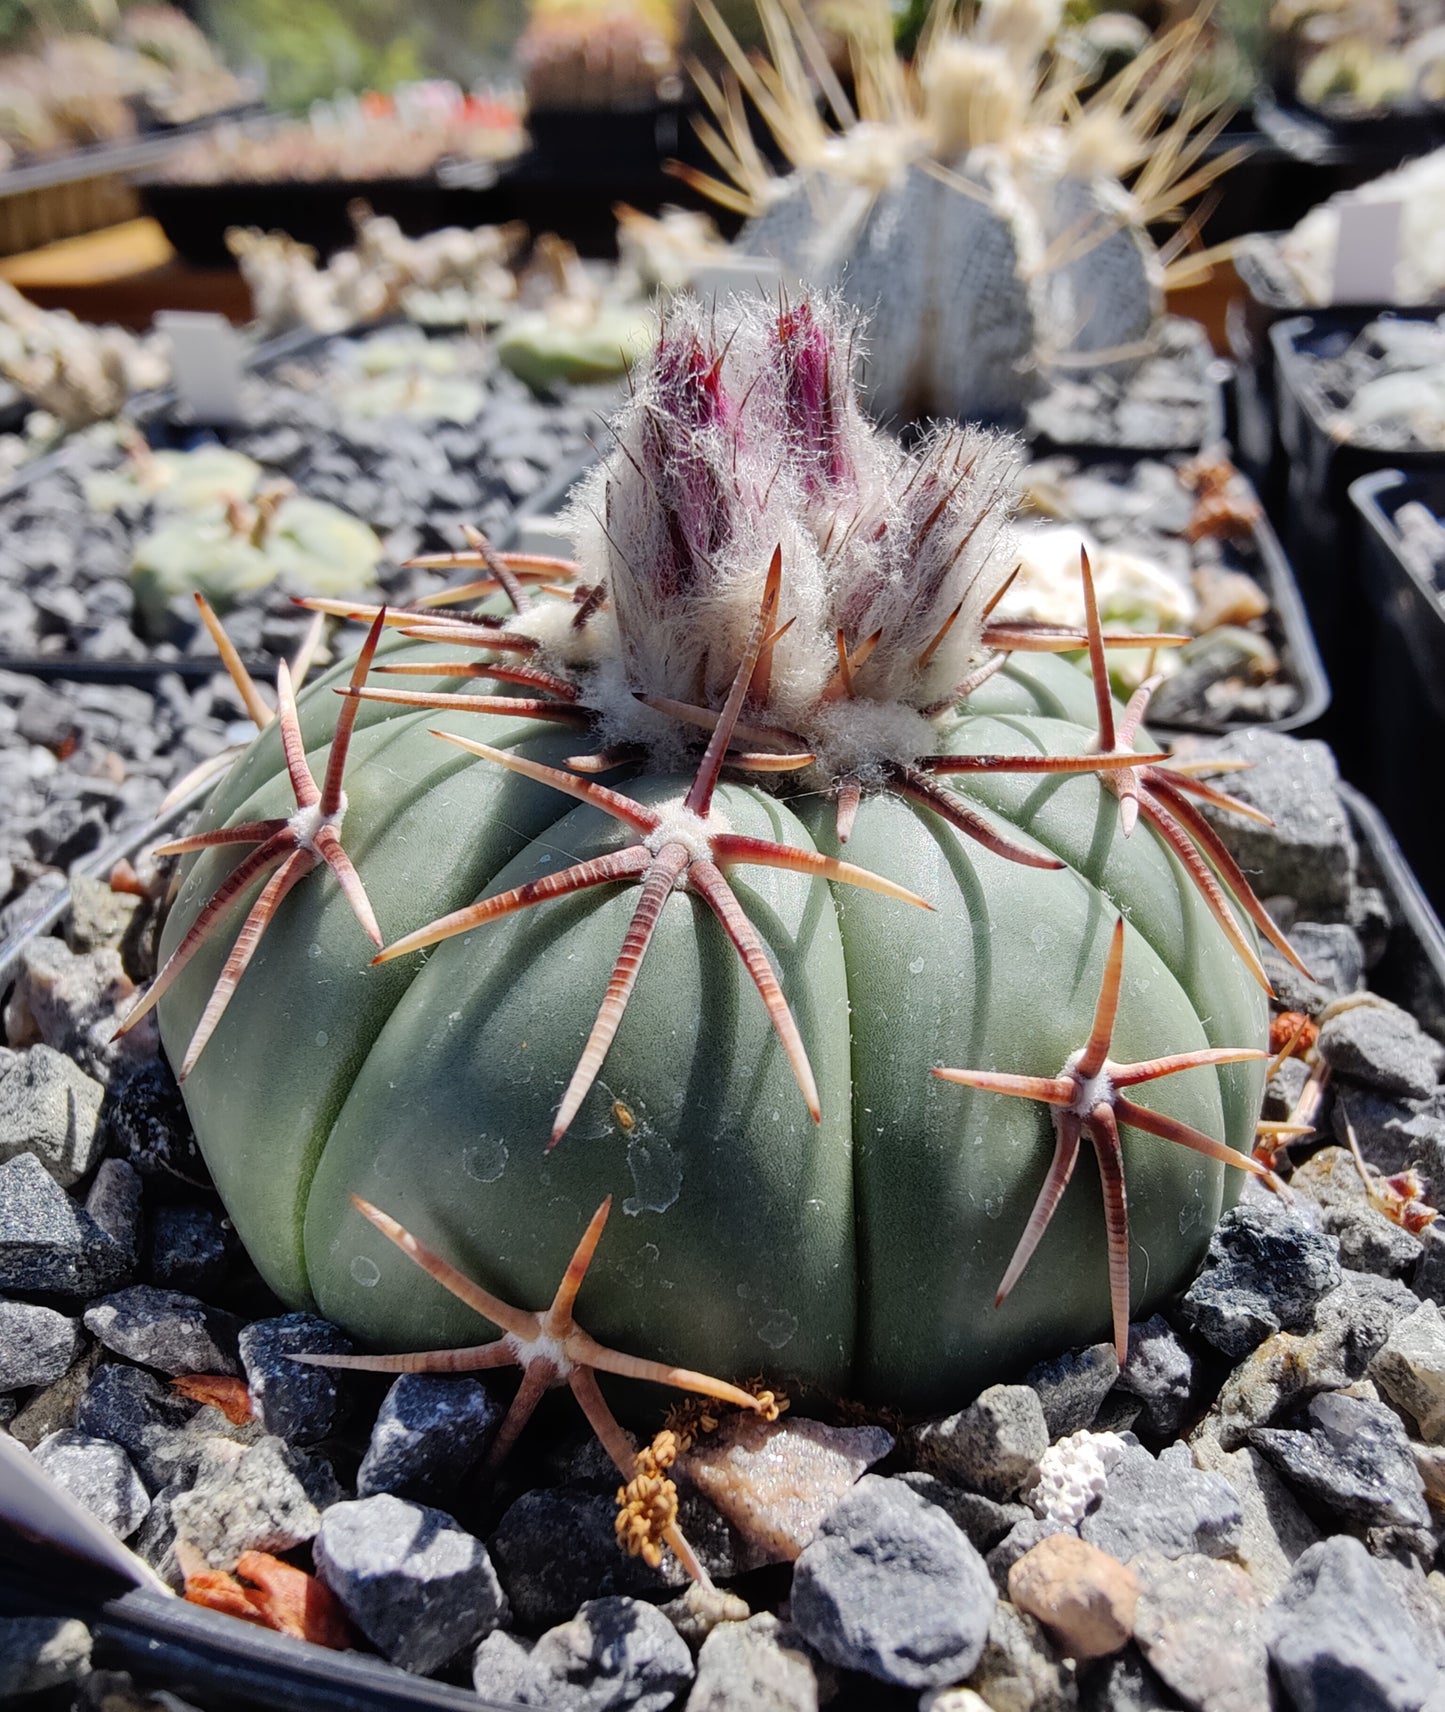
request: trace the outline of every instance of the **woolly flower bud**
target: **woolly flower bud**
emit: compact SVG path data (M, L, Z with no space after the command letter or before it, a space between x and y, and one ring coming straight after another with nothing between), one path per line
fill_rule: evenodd
M779 310L773 335L782 407L782 431L804 490L812 499L824 494L835 501L856 490L858 477L853 448L870 435L861 418L852 381L853 355L850 325L846 343L839 339L836 318L818 315L807 298Z
M1012 565L1005 543L1017 446L977 429L941 428L911 455L862 416L852 375L860 319L830 297L777 306L761 298L734 299L710 314L689 299L675 302L652 361L635 377L633 398L614 423L616 449L582 486L569 512L579 559L592 577L603 567L619 639L615 655L597 662L587 689L607 743L637 739L658 753L658 714L638 706L637 693L720 708L756 616L768 564L779 547L783 571L780 621L749 715L797 732L855 772L920 753L930 740L921 713L947 700L976 649L986 607Z
M857 695L924 708L944 698L963 677L978 641L987 606L1013 566L1009 528L1020 451L1017 441L973 427L937 427L897 473L893 507L881 533L867 532L853 543L836 585L836 626L852 644L876 636L878 641L856 676Z

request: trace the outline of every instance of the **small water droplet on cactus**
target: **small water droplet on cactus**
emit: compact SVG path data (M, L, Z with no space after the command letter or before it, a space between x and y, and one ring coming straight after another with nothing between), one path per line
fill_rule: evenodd
M463 1170L467 1176L480 1183L492 1183L498 1181L504 1173L509 1156L508 1148L499 1139L484 1136L463 1153L462 1162Z
M369 1257L358 1255L351 1261L350 1272L355 1282L364 1288L374 1287L380 1281L381 1273L379 1266Z

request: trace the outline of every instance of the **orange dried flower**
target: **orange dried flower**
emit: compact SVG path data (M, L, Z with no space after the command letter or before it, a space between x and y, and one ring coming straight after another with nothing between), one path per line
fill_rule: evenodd
M218 1408L233 1425L241 1425L252 1419L252 1409L249 1391L242 1380L230 1376L195 1374L179 1376L171 1380L172 1388L186 1398Z
M1270 1026L1269 1050L1273 1059L1282 1055L1306 1059L1317 1041L1319 1032L1318 1026L1305 1014L1297 1011L1285 1011L1273 1016Z
M269 1554L249 1551L238 1560L236 1575L203 1567L196 1551L177 1546L185 1578L185 1598L190 1602L334 1650L348 1650L354 1643L343 1609L328 1588L315 1577Z

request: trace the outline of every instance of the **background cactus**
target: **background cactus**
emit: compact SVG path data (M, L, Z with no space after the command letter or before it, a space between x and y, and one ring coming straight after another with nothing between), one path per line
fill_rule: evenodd
M376 670L406 673L341 699L337 672L302 697L294 743L320 778L340 705L360 710L345 771L344 842L390 943L378 968L343 891L319 873L281 905L216 1024L212 1001L233 935L192 931L235 862L236 845L200 849L167 924L160 1019L168 1052L181 1063L209 1004L214 1031L183 1082L200 1141L239 1230L270 1284L387 1348L478 1342L487 1330L355 1210L358 1193L511 1302L545 1302L600 1202L619 1203L582 1296L589 1332L622 1348L737 1377L756 1371L913 1410L954 1402L1047 1352L1106 1334L1112 1299L1095 1171L1081 1168L1009 1299L990 1309L1045 1175L1055 1139L1042 1107L940 1082L938 1066L1054 1077L1089 1036L1110 944L1123 914L1123 976L1110 1056L1120 1061L1263 1045L1266 1005L1251 946L1193 844L1167 843L1157 805L1197 783L1132 755L1137 718L1102 733L1089 679L1048 656L989 657L991 649L1060 641L989 626L986 611L1007 578L1011 443L949 429L908 454L862 420L848 375L854 325L825 306L748 304L711 315L679 305L616 428L619 443L573 507L581 563L574 598L528 595L520 567L480 554L517 606L506 620L391 613L414 636L382 645ZM1182 1286L1203 1254L1226 1188L1221 1164L1126 1129L1135 1314ZM1249 1062L1201 1067L1134 1090L1142 1106L1248 1153L1263 1071ZM301 826L277 728L263 732L214 796L192 847L230 826ZM611 796L589 776L623 760ZM605 750L563 771L593 733Z
M1233 160L1199 164L1216 131L1190 98L1166 124L1169 103L1182 99L1201 25L1185 25L1082 100L1087 71L1052 48L1063 12L1058 0L982 0L969 29L948 22L949 9L934 8L911 67L896 59L887 7L862 5L845 17L854 64L854 96L846 95L804 13L762 0L772 62L748 59L708 0L698 1L728 55L731 73L721 81L697 74L716 121L701 131L727 182L681 169L689 182L749 217L738 248L780 260L786 276L842 291L848 301L875 315L867 363L869 408L884 421L942 415L1015 424L1053 376L1101 372L1124 376L1150 353L1167 278L1193 276L1205 262L1158 251L1146 228L1171 217ZM782 178L771 173L749 135L744 93L754 102L794 170ZM831 111L819 117L817 84Z

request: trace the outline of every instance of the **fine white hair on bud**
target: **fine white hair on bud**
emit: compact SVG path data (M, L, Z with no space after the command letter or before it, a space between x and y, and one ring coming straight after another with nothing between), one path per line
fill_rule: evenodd
M907 451L863 415L855 384L862 318L834 296L814 295L791 302L736 297L713 309L686 298L674 300L651 360L634 377L632 395L613 425L616 444L578 490L567 517L587 576L604 578L611 601L617 664L598 660L586 690L607 739L656 746L658 716L636 698L665 698L716 711L722 706L757 613L769 562L782 549L780 624L743 716L747 722L789 729L839 765L906 763L924 746L922 713L947 701L977 652L987 607L1012 570L1010 524L1019 447L1013 439L976 428L938 427Z

